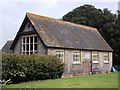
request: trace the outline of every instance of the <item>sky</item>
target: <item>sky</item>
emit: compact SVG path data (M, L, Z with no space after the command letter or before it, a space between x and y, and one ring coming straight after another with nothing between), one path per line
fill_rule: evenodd
M116 10L118 10L118 1L120 0L81 0L83 1L79 0L0 0L0 32L0 49L1 49L7 40L13 40L15 37L24 19L26 12L34 13L40 15L50 17L57 19L59 19L70 11L71 11L77 7L81 6L85 4L89 4L95 6L97 8L103 9L104 8L108 8L112 13L116 13Z
M120 10L120 0L118 3L118 10Z

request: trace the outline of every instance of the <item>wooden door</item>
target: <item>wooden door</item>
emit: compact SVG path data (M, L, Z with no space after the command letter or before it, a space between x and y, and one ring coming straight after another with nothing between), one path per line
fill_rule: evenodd
M83 73L86 74L90 74L91 70L91 56L90 52L86 52L88 51L84 52L84 56L83 65Z
M90 61L87 61L83 62L83 73L86 74L90 74L91 70L91 65Z

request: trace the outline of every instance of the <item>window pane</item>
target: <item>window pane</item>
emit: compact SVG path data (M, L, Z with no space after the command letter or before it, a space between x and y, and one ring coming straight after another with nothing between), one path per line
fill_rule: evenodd
M93 51L92 54L92 58L93 62L96 61L98 61L98 52L97 51Z
M93 55L93 60L96 61L97 57L96 59L96 55Z
M29 44L27 44L26 47L26 51L29 51Z
M60 54L61 59L63 56L63 54Z
M29 43L29 37L27 37L26 43Z
M34 37L34 42L37 43L37 36Z
M79 62L80 60L80 52L78 51L74 51L73 54L73 62Z
M37 50L37 44L34 44L34 50Z
M31 36L30 39L30 43L33 43L33 36Z
M23 37L23 43L25 43L25 37Z
M106 53L108 52L104 53L104 61L109 61L108 57L108 53Z
M108 56L104 56L104 60L107 61L108 61Z
M62 51L56 51L56 55L60 60L64 61L64 52Z
M30 44L30 51L33 50L33 44Z
M96 55L93 55L93 61L98 61L98 59Z

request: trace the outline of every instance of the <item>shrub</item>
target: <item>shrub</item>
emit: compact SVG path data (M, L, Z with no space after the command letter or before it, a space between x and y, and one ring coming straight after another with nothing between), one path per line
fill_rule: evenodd
M50 79L60 78L63 72L64 68L64 64L62 64L60 60L54 56L48 56L32 55L24 55L8 54L3 54L2 57L2 78L7 80L10 79L13 83L25 81L37 80L41 80Z

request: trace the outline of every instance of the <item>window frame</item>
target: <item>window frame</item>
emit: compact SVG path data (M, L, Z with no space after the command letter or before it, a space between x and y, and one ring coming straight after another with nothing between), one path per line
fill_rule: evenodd
M73 56L72 61L73 61L73 64L80 64L81 63L81 51L80 50L73 50L73 55L72 56ZM79 60L74 60L74 59L79 59ZM74 56L77 56L77 57L74 57ZM77 55L78 55L78 56Z
M105 63L109 63L109 52L104 52L103 55L103 62ZM107 61L105 60L105 56L107 56Z
M29 55L35 53L39 52L38 51L38 39L37 35L25 35L27 36L22 36L22 40L21 49L21 54L23 54L27 55L28 54ZM35 37L37 37L37 42L35 42ZM31 44L31 36L33 40L32 39L33 42ZM27 45L29 47L27 51ZM35 45L37 49L35 51ZM32 48L31 50L31 46L32 44ZM27 40L28 40L28 41L27 42Z
M56 55L62 62L63 63L65 63L65 50L55 50ZM57 56L62 56L61 55L61 52L63 54L62 57L63 55L62 59L60 59L62 58ZM59 55L57 55L57 54L58 54Z
M95 64L99 63L99 52L97 51L92 51L92 59L92 63L97 63ZM93 60L94 58L98 58L95 60Z

